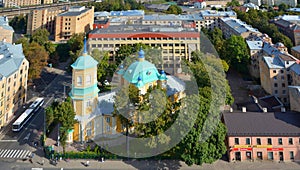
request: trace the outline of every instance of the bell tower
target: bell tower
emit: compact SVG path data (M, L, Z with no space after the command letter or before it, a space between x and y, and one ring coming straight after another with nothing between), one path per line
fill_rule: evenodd
M74 125L73 140L82 142L90 139L94 137L94 121L91 115L97 106L97 99L99 90L97 86L97 66L98 62L92 57L87 53L86 37L84 40L84 50L82 56L78 57L77 60L70 66L73 68L72 73L72 88L70 93L70 97L72 98L74 109L76 114L75 118L79 121Z

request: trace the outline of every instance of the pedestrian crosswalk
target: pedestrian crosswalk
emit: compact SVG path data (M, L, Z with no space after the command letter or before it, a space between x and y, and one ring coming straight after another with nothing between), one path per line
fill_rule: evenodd
M0 149L0 159L3 158L21 159L27 158L29 158L27 157L31 155L31 151L27 150L22 150L6 149Z

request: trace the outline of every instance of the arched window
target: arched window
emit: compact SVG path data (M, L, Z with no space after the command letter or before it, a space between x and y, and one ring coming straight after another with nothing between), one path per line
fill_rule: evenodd
M86 78L86 83L87 85L91 84L91 75L88 75Z
M78 86L82 86L82 78L83 77L79 76L77 78L77 84Z

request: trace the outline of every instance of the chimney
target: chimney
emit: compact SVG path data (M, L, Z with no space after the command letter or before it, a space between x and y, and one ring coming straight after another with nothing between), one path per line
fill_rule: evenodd
M263 112L266 113L267 112L267 108L263 108Z
M244 112L246 112L246 107L242 107L242 112L246 113Z
M233 108L231 106L229 111L232 113L233 112Z
M287 112L286 111L285 107L281 107L281 112L283 113Z

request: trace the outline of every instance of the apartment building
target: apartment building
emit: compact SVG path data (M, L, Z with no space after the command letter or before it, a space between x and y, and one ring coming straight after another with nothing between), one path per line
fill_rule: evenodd
M283 162L300 161L300 156L299 150L300 142L300 117L299 113L294 113L288 112L284 113L278 112L269 112L265 113L255 112L236 112L232 113L223 113L223 119L227 129L226 143L229 151L227 151L230 162L241 161L279 161Z
M7 17L5 16L0 16L0 33L1 31L0 37L0 41L4 41L10 43L12 43L13 39L13 35L14 31L12 27L10 25L9 27L9 22Z
M260 72L261 84L265 91L270 94L274 95L281 99L282 102L287 105L289 100L288 99L288 86L292 85L292 80L291 76L290 71L291 66L296 62L296 58L286 53L285 54L281 53L275 54L272 56L266 56L262 57L262 61L259 64L260 68Z
M6 125L11 118L14 114L14 112L26 102L27 84L28 73L29 63L26 59L23 53L22 44L14 45L10 44L12 43L7 43L2 41L0 44L0 128Z
M290 38L295 46L296 46L300 45L300 33L299 35L300 29L300 20L298 16L299 15L286 15L275 18L272 22L278 27L278 28L281 32Z
M65 42L70 39L70 37L74 34L82 33L86 33L93 29L94 17L94 7L90 8L87 8L83 6L73 6L66 12L60 14L56 17L55 22L55 31L54 38L56 42Z
M260 36L263 34L260 32L255 28L254 28L250 25L248 25L244 22L238 19L230 18L221 18L220 21L220 27L222 31L225 38L229 38L233 35L242 36L243 38L247 38L251 36Z
M98 49L101 51L110 51L113 55L111 60L115 60L115 55L120 46L125 45L131 45L135 44L140 43L161 49L161 53L162 59L164 64L160 66L167 72L172 74L179 73L181 69L180 64L183 58L190 60L191 56L191 52L196 50L200 50L200 33L196 30L192 28L186 28L171 26L158 26L140 25L130 26L126 25L124 26L111 26L106 29L96 29L89 33L89 50Z
M291 54L298 59L300 59L300 45L296 46L295 46L291 48Z
M28 15L27 24L27 29L26 33L29 35L33 34L36 30L45 28L46 29L47 29L50 34L53 34L55 29L55 19L57 15L67 10L64 8L39 8L41 9L36 9L31 11Z
M290 109L294 111L300 112L300 104L299 106L300 100L300 61L299 59L296 63L292 65L290 71L291 69L291 75L292 83L290 87L289 85L289 89L290 105Z
M261 56L263 45L263 41L261 40L257 40L253 41L251 40L247 40L246 42L248 46L250 54L251 59L250 60L251 62L249 67L249 71L252 77L258 78L260 77L259 68L259 60L261 60Z
M37 5L41 5L41 2L43 1L39 0L3 0L3 6L7 8L14 7L28 6Z

